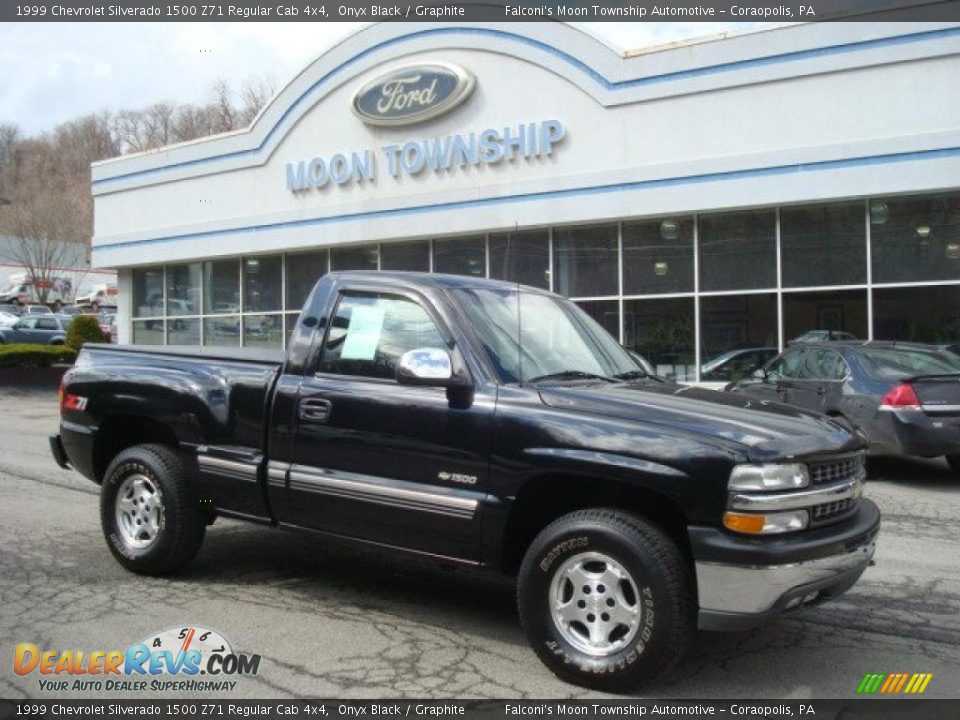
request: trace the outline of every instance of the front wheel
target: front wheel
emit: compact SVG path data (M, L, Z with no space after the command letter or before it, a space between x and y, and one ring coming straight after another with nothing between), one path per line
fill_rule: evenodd
M662 530L636 515L613 509L588 509L563 516L544 529L533 542L525 555L518 582L518 612L529 641L542 661L563 680L598 690L624 691L655 681L666 675L685 654L693 638L695 626L693 579L682 552Z
M947 455L946 459L949 465L953 470L956 474L960 475L960 454L955 454L951 455Z
M128 570L144 575L163 575L183 568L193 559L204 538L206 523L196 498L191 468L183 455L172 448L162 445L146 444L132 447L120 453L107 468L101 488L101 524L108 545L115 558Z

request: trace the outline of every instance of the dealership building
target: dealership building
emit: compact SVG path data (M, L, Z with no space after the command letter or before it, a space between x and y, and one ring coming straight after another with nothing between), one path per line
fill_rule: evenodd
M571 26L555 23L480 25L386 23L368 26L321 55L286 86L247 130L95 164L91 178L95 209L94 265L118 269L121 342L283 347L303 302L319 275L342 269L417 270L498 278L551 289L571 298L625 344L646 356L659 372L686 381L729 379L808 331L827 330L862 338L946 342L960 337L960 24L836 23L798 25L622 53Z

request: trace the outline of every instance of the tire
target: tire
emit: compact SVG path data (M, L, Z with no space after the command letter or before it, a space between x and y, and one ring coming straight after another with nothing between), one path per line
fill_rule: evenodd
M107 544L117 561L128 570L142 575L165 575L186 567L195 556L204 538L206 523L195 494L194 471L181 453L165 445L145 444L126 449L112 461L105 474L100 495L101 524ZM117 508L126 497L126 514Z
M528 640L543 663L564 681L593 689L617 692L626 691L664 678L685 655L695 633L695 594L690 569L680 550L663 531L638 516L618 510L597 508L573 512L554 521L535 538L524 557L518 581L518 613ZM580 618L566 623L553 617L552 602L563 603L569 613ZM586 647L592 641L585 630L595 622L601 645ZM571 582L571 576L589 584L589 593L582 592L585 587ZM611 573L628 576L610 587ZM625 622L603 611L608 607ZM591 603L578 613L580 603Z
M945 456L947 462L951 468L956 474L960 475L960 454L954 454Z

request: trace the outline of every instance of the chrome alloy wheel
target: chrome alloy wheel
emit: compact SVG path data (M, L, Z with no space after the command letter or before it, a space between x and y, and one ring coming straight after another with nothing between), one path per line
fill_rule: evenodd
M639 630L642 612L636 583L624 567L611 557L602 553L588 552L572 556L558 567L551 582L549 600L552 619L562 637L575 648L593 657L604 657L620 651L631 642Z
M115 497L115 512L116 524L125 543L136 549L144 549L150 547L157 540L164 521L164 509L160 490L155 481L140 473L135 473L124 479Z

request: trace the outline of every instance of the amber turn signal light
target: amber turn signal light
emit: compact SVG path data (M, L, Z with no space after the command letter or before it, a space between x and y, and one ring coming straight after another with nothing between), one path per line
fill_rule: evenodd
M738 532L756 534L762 533L765 526L765 518L763 515L745 514L726 512L723 519L724 526L728 529Z

